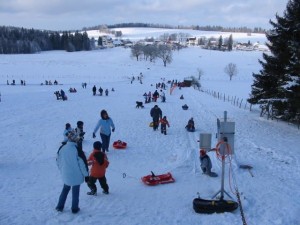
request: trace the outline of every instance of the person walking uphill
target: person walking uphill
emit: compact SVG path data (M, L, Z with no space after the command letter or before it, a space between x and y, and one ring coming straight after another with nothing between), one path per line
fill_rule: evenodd
M165 135L167 134L167 129L166 128L167 126L170 127L169 123L166 116L163 117L163 118L159 120L159 123L161 123L161 133Z
M64 185L61 193L59 199L56 209L57 211L62 212L64 208L67 197L70 190L72 187L72 205L71 209L74 214L80 211L79 204L79 198L80 186L84 181L88 182L88 167L86 158L83 151L77 147L77 141L79 141L79 137L76 134L74 130L73 130L68 133L68 140L66 144L62 145L59 149L57 153L57 160L56 158L57 165L61 174Z
M159 121L162 117L162 112L160 108L156 105L150 110L150 114L153 120L153 129L154 131L158 129Z
M93 145L94 149L92 153L90 155L88 159L88 164L92 166L90 171L90 175L88 183L87 182L88 186L91 190L91 191L86 193L89 195L97 195L97 191L96 182L98 180L102 189L104 194L109 194L109 187L107 184L106 175L105 177L106 169L109 164L109 162L105 153L101 152L101 149L102 145L100 141L96 141Z
M108 151L106 152L110 151L108 150L110 142L111 131L114 132L115 130L115 126L113 120L109 117L107 112L106 110L102 110L100 113L101 118L97 123L93 133L93 138L97 137L96 136L95 134L98 130L100 127L100 135L102 142L102 148L103 152Z

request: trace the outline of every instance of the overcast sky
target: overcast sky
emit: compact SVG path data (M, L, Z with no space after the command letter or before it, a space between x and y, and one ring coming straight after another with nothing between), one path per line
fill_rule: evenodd
M65 30L80 29L87 27L104 24L111 25L118 23L139 22L172 25L198 25L202 26L211 25L219 25L225 27L235 27L246 26L250 28L258 27L267 28L271 28L269 20L274 18L276 13L282 16L286 7L288 0L0 0L0 25L29 28L55 30Z

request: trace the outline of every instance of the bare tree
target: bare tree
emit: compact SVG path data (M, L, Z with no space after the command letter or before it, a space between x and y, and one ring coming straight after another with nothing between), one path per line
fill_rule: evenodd
M224 72L229 75L230 79L231 82L233 76L237 75L237 73L238 73L236 64L232 63L230 63L224 68Z
M158 50L157 57L163 60L163 61L165 68L167 63L171 63L173 59L172 58L172 51L171 47L167 45L161 44L162 45L158 45Z
M131 53L132 57L135 57L137 61L139 60L139 56L143 54L143 48L144 46L140 43L136 43L138 44L133 45L131 49Z

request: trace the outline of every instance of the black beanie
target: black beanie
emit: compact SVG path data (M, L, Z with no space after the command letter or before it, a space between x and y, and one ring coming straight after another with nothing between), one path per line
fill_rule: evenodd
M93 145L94 149L101 150L102 144L100 141L96 141L96 143L95 141Z

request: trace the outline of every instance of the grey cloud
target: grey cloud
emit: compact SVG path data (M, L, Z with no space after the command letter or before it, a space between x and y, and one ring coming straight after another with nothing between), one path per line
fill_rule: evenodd
M40 28L44 26L51 27L58 29L79 29L85 26L89 26L103 24L111 24L129 22L138 22L153 23L173 25L210 25L233 26L265 27L269 25L268 21L276 15L277 11L280 15L286 7L288 0L225 0L184 0L186 1L178 0L88 0L84 1L74 0L52 0L48 1L40 0L0 0L0 21L6 21L3 25L28 26L36 27Z

